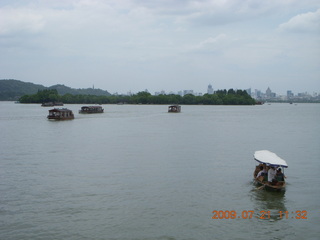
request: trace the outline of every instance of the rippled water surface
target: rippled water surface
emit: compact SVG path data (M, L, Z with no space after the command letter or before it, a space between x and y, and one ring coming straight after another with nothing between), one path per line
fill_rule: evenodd
M46 119L49 109L33 104L15 104L11 102L0 102L0 240L41 239L121 239L125 240L142 239L170 240L181 239L256 239L262 236L266 239L319 239L320 205L320 179L318 175L320 162L320 104L276 104L257 106L182 106L182 112L177 114L167 113L166 105L103 105L105 114L79 115L78 111L82 105L64 105L75 113L75 119L67 121L50 121ZM253 157L254 150L270 149L288 162L289 168L285 170L288 185L285 193L275 193L258 190L252 184L252 175L255 164ZM211 219L214 211L236 211L236 219ZM297 211L307 211L306 219L296 219ZM259 219L260 211L270 211L265 220ZM247 211L254 211L253 217L245 219ZM279 216L279 211L287 211L288 218Z

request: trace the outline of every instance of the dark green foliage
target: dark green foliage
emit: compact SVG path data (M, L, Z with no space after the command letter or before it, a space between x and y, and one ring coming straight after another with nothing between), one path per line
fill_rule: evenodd
M17 80L10 79L8 80L0 80L0 101L15 101L19 99L19 97L20 97L26 94L33 94L37 92L39 90L45 89L45 87L44 86L31 83L24 82Z
M12 79L6 80L0 80L0 101L14 101L18 100L21 96L35 94L40 90L48 89L49 90L55 89L60 95L70 94L75 95L85 95L108 96L112 95L107 91L99 89L88 88L86 89L74 89L60 84L49 87L46 87L42 85L30 83Z
M68 93L74 95L91 95L104 96L108 96L112 95L108 92L100 89L89 88L85 89L75 89L59 84L49 87L49 89L55 89L57 90L59 94L63 95Z
M214 94L206 94L202 96L196 96L189 94L183 96L171 94L154 96L147 92L140 92L131 96L108 96L86 95L82 94L76 95L69 94L59 95L57 89L48 89L40 91L33 95L25 95L19 99L21 103L32 103L55 102L60 102L72 104L74 103L85 104L115 104L119 103L136 104L185 104L194 105L198 104L211 105L251 105L255 104L255 100L250 97L245 91L241 90L234 91L232 88L228 91L224 90L219 90Z
M25 95L23 96L19 99L20 103L39 103L54 102L58 102L61 100L61 96L58 93L56 89L49 89L51 90L46 89L44 90L38 90L38 92L36 94L32 95Z

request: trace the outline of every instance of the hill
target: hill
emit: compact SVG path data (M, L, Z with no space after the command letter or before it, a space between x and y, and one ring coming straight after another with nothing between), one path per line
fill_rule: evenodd
M107 91L99 89L88 88L86 89L75 89L59 84L49 87L48 89L56 89L60 95L68 94L77 95L87 95L104 96L110 96L111 94Z
M51 89L56 89L61 96L68 93L74 95L85 95L108 96L112 95L107 91L99 89L88 88L86 89L75 89L59 84L48 87L38 84L31 83L13 79L2 79L0 82L0 101L14 101L18 100L21 96L26 95L37 94L38 90Z
M46 88L45 87L41 85L31 83L27 82L23 82L18 80L8 79L10 80L0 80L0 101L12 101L17 100L22 96L26 94L33 94L37 92L38 90L42 90Z

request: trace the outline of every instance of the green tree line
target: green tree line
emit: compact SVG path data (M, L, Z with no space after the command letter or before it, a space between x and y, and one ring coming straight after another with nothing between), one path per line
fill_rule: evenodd
M205 94L202 96L197 96L190 94L182 96L174 94L170 94L152 95L147 92L140 92L131 96L123 95L100 96L92 95L75 95L69 94L59 95L57 89L48 89L44 90L39 90L36 94L23 96L19 99L20 103L33 103L56 102L62 102L66 104L115 104L119 103L136 104L187 104L194 105L198 104L209 105L252 105L256 103L254 99L250 96L249 96L245 90L235 90L231 89L227 90L219 90L212 94Z

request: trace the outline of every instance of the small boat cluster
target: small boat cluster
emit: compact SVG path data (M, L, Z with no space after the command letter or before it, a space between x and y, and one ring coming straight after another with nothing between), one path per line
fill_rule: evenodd
M74 115L72 111L66 108L55 108L50 110L49 109L49 114L47 117L48 119L53 120L69 120L74 119ZM90 113L88 114L95 113L103 113L104 109L100 106L83 106L79 112L80 113Z
M67 120L74 119L74 115L72 111L66 108L55 108L50 110L49 109L49 114L47 117L48 119L55 120ZM79 111L80 114L86 114L103 113L104 111L104 109L100 106L83 106ZM174 112L176 113L181 112L181 106L177 105L171 105L173 106L169 106L168 112Z

